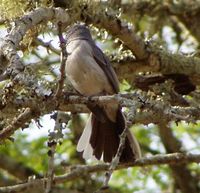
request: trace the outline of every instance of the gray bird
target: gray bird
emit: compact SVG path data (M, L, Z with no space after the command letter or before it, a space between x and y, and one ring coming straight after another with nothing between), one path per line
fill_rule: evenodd
M66 40L66 47L68 55L66 63L66 74L68 79L77 92L84 96L105 95L111 95L119 92L119 85L117 77L109 61L100 49L95 44L87 27L83 25L74 25L67 31ZM114 156L116 155L120 140L119 136L123 131L126 125L124 117L119 104L109 104L102 105L88 105L88 107L92 113L91 113L81 137L80 138L77 147L77 151L83 152L83 158L88 159L95 158L99 160L103 158L104 162L111 162ZM141 156L140 149L137 141L133 135L132 135L129 130L126 138L124 148L119 162L129 162L133 161Z

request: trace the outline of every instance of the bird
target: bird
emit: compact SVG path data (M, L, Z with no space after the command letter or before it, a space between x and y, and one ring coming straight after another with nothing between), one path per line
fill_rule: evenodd
M89 28L85 25L81 24L75 24L68 29L65 36L66 42L66 49L68 56L66 61L65 72L67 78L74 88L80 95L89 97L93 96L112 95L119 92L119 82L116 74L109 60L99 47L97 46L92 38ZM126 121L121 108L119 104L113 103L101 104L103 105L91 104L87 104L87 106L91 112L77 146L77 151L82 152L83 158L87 160L90 159L102 160L105 162L111 162L117 153L120 141L120 135L124 130L126 126ZM119 159L120 163L125 163L132 162L141 157L141 153L139 145L134 136L128 129L123 151Z

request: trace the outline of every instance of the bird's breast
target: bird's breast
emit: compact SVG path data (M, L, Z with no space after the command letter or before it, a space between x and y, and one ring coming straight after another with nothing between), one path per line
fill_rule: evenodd
M77 41L73 41L67 46L67 50L69 53L69 55L66 62L66 73L69 80L75 89L80 93L87 96L96 95L103 93L112 94L113 90L105 74L101 68L96 62L93 57L92 53L92 49L88 43L84 40L75 40Z

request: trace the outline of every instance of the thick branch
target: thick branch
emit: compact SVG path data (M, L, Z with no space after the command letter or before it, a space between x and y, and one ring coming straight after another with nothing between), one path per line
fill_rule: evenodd
M178 54L173 54L156 47L155 45L148 44L143 41L137 34L121 22L120 19L103 11L99 12L95 12L91 7L89 7L81 13L82 17L84 14L83 20L96 25L104 28L110 32L114 36L120 38L128 48L141 60L137 61L127 62L130 64L127 68L130 75L130 71L134 72L141 71L149 71L160 72L164 74L178 73L182 73L187 75L191 77L192 81L196 84L200 83L199 77L200 71L200 59L193 57L188 57L184 55ZM39 8L28 14L20 19L17 24L3 42L1 46L2 53L10 62L14 68L10 72L14 78L19 72L23 71L24 67L19 58L16 52L18 46L23 37L27 31L29 29L33 26L39 24L43 20L51 20L55 17L57 21L64 19L66 23L69 19L68 14L61 9L43 8ZM18 79L23 80L22 76L18 76L17 80ZM124 72L125 65L121 68ZM27 80L22 82L26 85Z
M95 12L88 7L88 8L82 12L81 11L81 16L85 16L80 18L88 23L94 24L100 28L104 28L111 34L115 37L120 39L133 53L139 61L138 61L140 65L134 61L132 62L136 63L136 66L132 67L132 63L130 64L129 75L132 68L137 71L143 69L141 70L146 71L159 72L165 74L169 74L178 73L188 75L194 84L200 84L199 76L200 74L200 59L194 56L190 57L180 54L173 54L165 50L150 42L146 42L143 40L132 30L113 14L109 14L105 11Z
M74 95L65 97L59 97L59 99L55 99L54 97L50 96L49 97L45 96L39 96L34 100L27 100L31 103L27 103L25 101L25 105L30 106L15 119L13 121L9 126L0 131L0 142L11 136L17 128L23 127L25 123L30 122L30 120L46 113L49 113L54 110L60 110L67 109L63 107L73 104L85 104L92 103L100 105L110 103L119 103L125 107L130 107L134 106L138 108L138 109L142 108L145 113L145 109L152 113L152 118L151 122L156 119L158 123L160 120L164 120L168 122L171 121L176 121L184 120L188 122L193 122L196 120L200 119L200 109L191 107L174 107L162 101L158 100L154 100L147 96L146 97L144 92L140 94L136 92L131 94L118 94L110 96L101 96L87 97ZM137 118L141 120L139 116ZM141 111L137 112L140 114Z
M179 153L173 153L175 154L158 155L150 157L142 158L132 163L125 165L121 165L116 168L117 170L126 168L140 166L140 167L147 166L155 165L170 164L175 164L188 163L193 162L200 163L200 155ZM102 165L86 166L74 166L71 171L70 173L58 176L55 176L54 181L56 184L74 180L83 177L87 174L104 171L108 170L109 166L109 164L100 164ZM34 185L41 186L45 183L47 179L43 178L44 179L40 179L32 180L29 182L22 184L14 185L16 186L1 187L0 190L1 193L9 193L14 192L12 191L18 192L22 190L26 190L28 188L36 186Z
M54 20L58 22L61 21L64 23L68 22L69 18L68 14L62 9L58 8L39 8L25 15L14 23L17 24L12 28L11 32L6 36L0 46L1 54L2 55L9 61L10 65L9 69L7 69L6 73L7 75L17 79L18 81L22 81L23 79L22 73L20 77L20 71L21 73L24 69L24 65L21 61L19 56L17 53L17 51L19 44L22 40L27 31L37 25L44 21L46 22L47 20L50 21L54 19Z
M141 59L146 59L148 56L148 52L145 48L145 43L141 38L141 37L136 34L133 30L131 30L129 26L124 23L117 17L105 11L104 7L98 6L98 11L93 7L88 5L88 7L83 6L82 10L81 11L80 19L87 23L88 23L98 26L96 27L104 28L111 34L116 38L119 38L133 53L136 57L138 59L143 60Z

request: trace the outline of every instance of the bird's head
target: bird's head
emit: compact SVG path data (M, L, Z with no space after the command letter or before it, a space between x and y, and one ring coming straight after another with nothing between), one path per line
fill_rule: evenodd
M67 43L71 42L73 40L77 39L92 40L92 39L89 29L84 25L76 24L69 28L66 34L66 39Z

